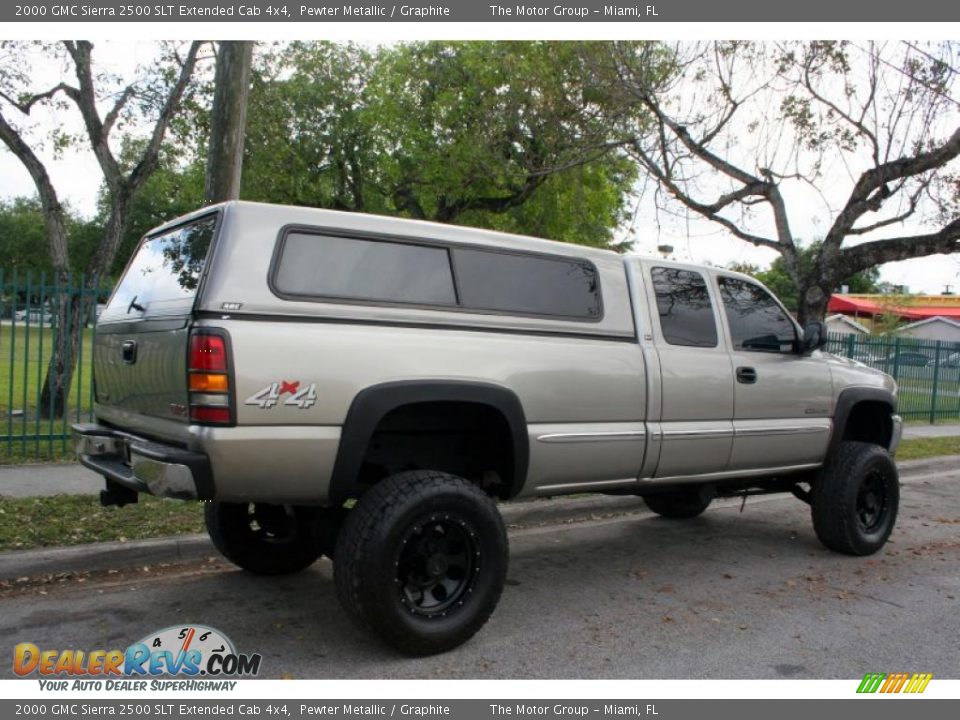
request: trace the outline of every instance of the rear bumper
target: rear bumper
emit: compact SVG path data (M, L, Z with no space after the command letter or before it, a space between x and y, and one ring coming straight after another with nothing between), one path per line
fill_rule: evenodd
M175 498L209 500L214 498L215 488L210 461L206 455L176 447L151 441L95 424L74 424L72 428L76 455L83 465L100 474L110 481L135 492Z

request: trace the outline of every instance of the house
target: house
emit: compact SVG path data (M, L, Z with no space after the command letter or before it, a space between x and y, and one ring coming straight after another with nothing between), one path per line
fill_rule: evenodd
M861 336L870 334L870 330L862 324L851 318L838 313L827 317L825 320L827 327L828 333L842 335L854 335Z
M899 336L927 340L938 340L948 342L960 342L960 320L941 316L935 316L908 324L901 327L896 331Z

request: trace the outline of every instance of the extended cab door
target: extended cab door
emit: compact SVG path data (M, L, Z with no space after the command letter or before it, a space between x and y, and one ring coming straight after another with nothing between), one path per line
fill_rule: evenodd
M831 432L832 390L830 370L817 351L811 356L799 356L796 351L800 339L798 327L780 303L761 285L745 278L718 273L716 279L730 343L731 370L734 377L734 436L729 471L816 464L824 457Z
M667 262L645 261L642 266L648 306L652 309L651 326L660 372L660 388L652 387L649 392L659 394L660 404L659 423L651 416L651 433L661 439L659 456L654 477L661 478L720 472L726 470L732 444L733 378L727 350L723 342L718 315L718 301L708 275L699 269L673 265Z

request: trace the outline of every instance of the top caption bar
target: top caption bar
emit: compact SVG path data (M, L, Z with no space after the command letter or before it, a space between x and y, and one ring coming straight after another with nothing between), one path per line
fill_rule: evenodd
M602 1L489 3L484 0L449 0L445 2L412 4L364 2L332 2L321 0L298 2L251 0L241 3L211 0L191 0L181 3L131 2L127 0L100 0L85 3L53 2L49 0L29 0L24 3L3 4L0 8L0 22L383 22L551 22L574 23L594 22L635 23L677 22L892 22L948 22L960 19L960 3L945 3L941 0L912 0L908 3L891 0L876 0L870 4L865 19L863 6L854 2L838 3L834 0L807 0L802 3L773 3L768 0L661 0L647 3L607 2Z

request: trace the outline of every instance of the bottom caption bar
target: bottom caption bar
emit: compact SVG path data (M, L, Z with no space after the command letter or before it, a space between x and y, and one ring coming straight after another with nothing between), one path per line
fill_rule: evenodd
M589 718L600 720L629 717L677 720L715 718L805 720L817 715L856 720L861 717L875 720L902 719L905 709L901 703L866 700L861 694L861 699L820 700L732 699L710 700L557 700L502 701L476 700L413 701L289 700L174 700L168 699L134 702L118 699L35 701L0 700L0 718L25 717L63 718L99 716L124 716L142 718L240 717L309 719L328 718L366 718L407 720L425 718L452 718L456 720L491 720L505 718L542 718L553 720ZM950 706L956 711L957 701L928 699L914 704L909 711L911 720L946 717Z

